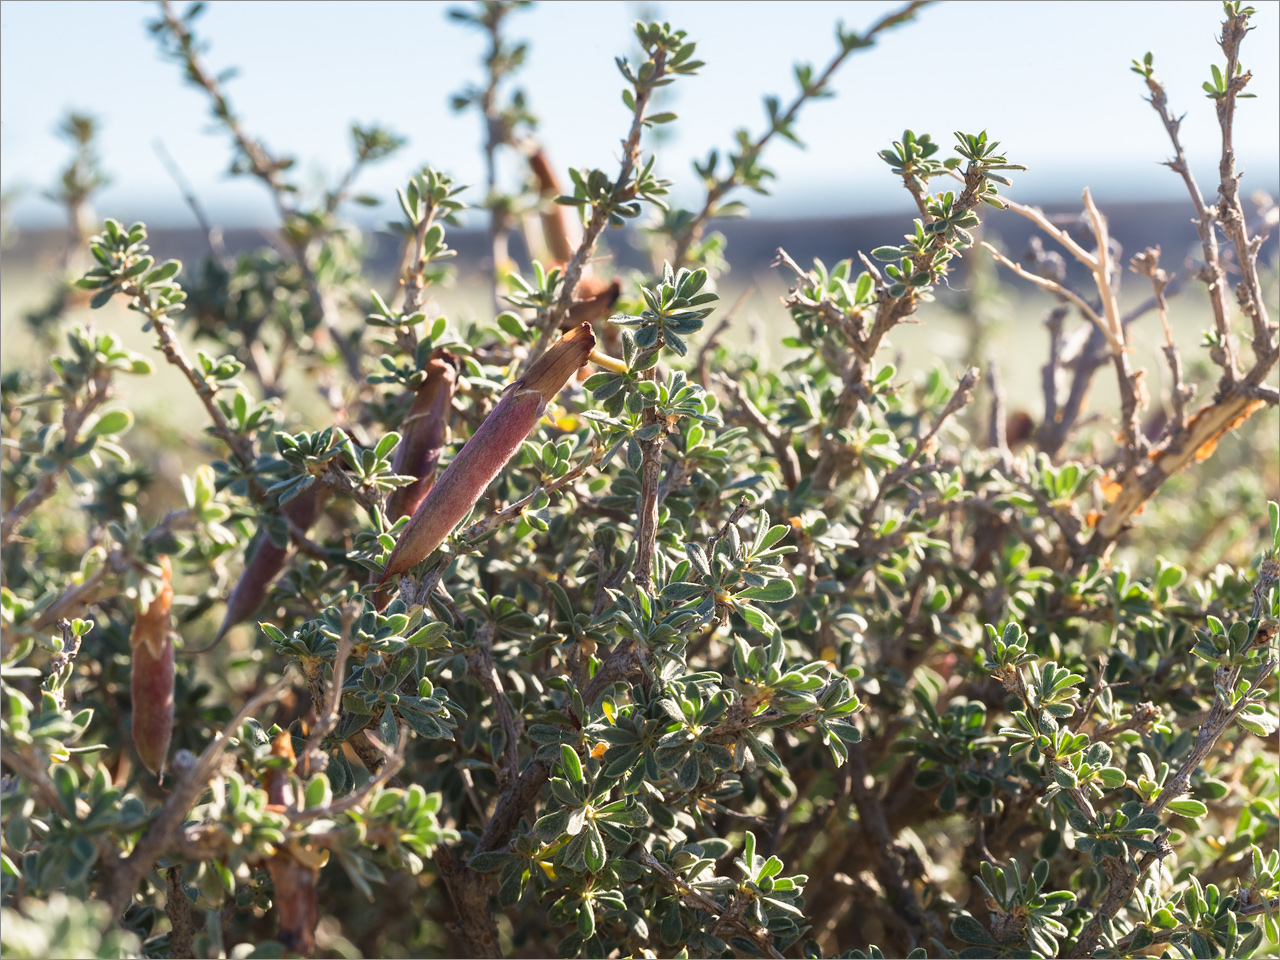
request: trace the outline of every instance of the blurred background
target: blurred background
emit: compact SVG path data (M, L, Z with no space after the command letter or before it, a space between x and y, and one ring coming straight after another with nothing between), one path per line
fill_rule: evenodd
M932 134L949 153L954 130L987 130L1027 172L1014 174L1009 196L1069 216L1079 212L1080 190L1089 185L1128 257L1149 245L1162 245L1166 269L1185 274L1198 247L1183 184L1161 161L1171 155L1168 140L1129 62L1151 50L1175 113L1187 113L1181 132L1193 170L1212 203L1220 142L1212 104L1201 88L1216 60L1220 2L1012 2L937 3L848 59L830 87L835 96L806 104L795 129L806 150L776 137L762 160L776 174L767 197L744 192L750 218L720 222L732 270L719 281L727 304L746 291L735 336L763 330L763 346L776 349L787 329L777 299L788 279L768 265L781 245L800 263L835 261L898 239L910 226L915 206L876 152L902 136L903 126ZM67 206L48 197L74 149L58 125L69 109L96 118L95 149L108 180L92 197L93 216L148 221L156 255L184 258L190 271L208 248L177 177L225 234L228 254L260 245L279 223L269 192L253 177L229 175L232 141L210 115L206 93L184 82L180 66L162 56L147 28L158 8L149 2L4 2L0 9L0 164L5 226L0 312L7 370L25 357L31 340L23 319L47 300L49 279L66 267ZM350 123L380 123L406 139L405 148L362 171L354 190L378 202L339 211L373 237L365 252L372 277L392 275L398 243L379 228L399 214L393 191L426 162L475 187L462 197L474 205L484 200L483 127L478 112L451 108L452 95L484 79L485 34L448 18L449 3L212 2L197 23L212 69L234 69L224 87L246 129L275 153L295 157L298 183L321 192L351 166ZM835 24L860 31L900 4L882 2L576 3L544 0L508 17L505 35L528 44L527 60L503 94L520 87L538 123L533 133L562 175L568 166L614 169L628 119L614 57L635 54L630 25L637 18L666 18L698 41L702 72L669 88L661 105L680 118L650 135L675 204L699 207L704 190L691 162L733 149L735 128L759 134L767 125L761 97L793 98L798 61L822 67L835 51ZM1010 390L1034 389L1044 342L1039 322L1047 301L1004 273L1000 287L985 282L995 268L980 255L967 259L930 326L896 334L895 345L921 363L962 361L978 335L1014 362ZM1274 97L1280 72L1280 2L1261 2L1242 57L1258 99L1241 101L1234 136L1244 195L1278 192L1280 120ZM472 210L449 241L461 253L453 286L438 291L438 303L458 320L492 315L491 300L478 288L491 267L484 212ZM1021 256L1032 231L1013 214L988 211L986 236ZM1190 283L1175 305L1175 325L1194 343L1205 322L1203 294ZM649 266L629 230L606 234L613 271ZM499 187L512 192L529 176L518 153L499 150ZM1137 337L1155 361L1160 335L1155 319ZM1148 296L1146 281L1124 277L1126 303ZM1026 364L1028 337L1038 359Z
M850 59L835 77L832 99L807 105L797 129L808 150L779 142L765 161L778 174L773 196L750 203L757 217L840 216L909 211L912 204L875 155L909 126L949 145L952 130L989 130L1029 172L1018 177L1015 195L1028 202L1075 201L1086 184L1100 202L1183 200L1179 178L1157 165L1169 153L1166 137L1129 62L1151 50L1175 111L1189 113L1182 131L1192 166L1207 190L1216 180L1218 125L1200 87L1221 55L1214 41L1222 6L1215 2L957 2L937 4ZM449 171L459 183L482 183L479 119L450 109L450 95L481 78L485 36L447 19L450 3L214 3L198 21L211 67L239 70L226 88L246 126L277 152L291 154L312 177L337 177L349 164L348 124L380 122L408 139L405 150L363 174L360 190L387 198L421 162ZM206 207L226 226L272 226L275 212L260 183L224 175L230 159L226 134L211 123L204 93L183 83L178 69L160 56L145 24L157 15L152 3L5 0L0 10L3 189L24 189L9 212L19 228L59 225L63 211L39 195L67 158L56 124L67 108L93 114L101 123L100 149L112 181L97 200L101 213L167 227L195 225L153 145L160 138ZM763 129L762 96L791 97L797 61L823 65L834 51L833 25L864 30L899 2L580 3L544 0L507 20L506 34L529 42L527 63L515 78L539 119L538 136L559 165L613 167L627 118L614 56L634 54L630 25L636 18L661 18L688 32L706 65L697 77L672 85L665 107L680 115L662 134L661 174L675 181L674 199L690 203L698 197L691 161L730 147L733 128ZM1241 105L1235 141L1249 188L1273 188L1280 162L1280 110L1267 96ZM1280 61L1280 3L1259 1L1255 32L1243 46L1254 92L1275 92Z

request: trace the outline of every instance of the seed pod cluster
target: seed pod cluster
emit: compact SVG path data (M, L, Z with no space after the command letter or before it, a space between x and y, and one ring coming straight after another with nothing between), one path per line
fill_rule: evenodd
M583 323L552 345L529 369L526 374L508 386L501 399L446 469L415 511L391 552L381 583L410 569L434 551L462 520L539 421L547 405L578 370L586 364L596 341L590 325Z
M132 735L137 754L146 768L158 776L163 773L170 745L174 720L174 650L171 619L171 607L173 594L171 565L167 556L161 556L158 561L162 574L160 590L145 609L139 601L130 638L132 662L131 679Z

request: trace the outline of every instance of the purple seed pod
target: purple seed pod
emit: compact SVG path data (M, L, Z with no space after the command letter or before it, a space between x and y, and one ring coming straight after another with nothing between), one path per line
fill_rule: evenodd
M288 555L288 546L278 546L264 532L229 598L225 615L214 644L221 640L228 630L253 616L261 607L270 586L283 569ZM318 518L329 490L318 483L313 483L309 488L282 506L282 513L300 530L307 531Z
M425 367L426 379L416 392L407 419L403 425L403 438L392 463L395 474L418 477L415 482L392 491L387 498L386 513L390 523L412 514L432 488L441 451L449 439L449 424L459 365L458 359L451 352L441 349L434 352Z
M509 385L499 402L449 465L415 511L391 553L379 585L413 567L434 551L464 518L541 418L547 405L581 367L586 364L596 341L590 325L584 323L565 335L545 352L520 379Z

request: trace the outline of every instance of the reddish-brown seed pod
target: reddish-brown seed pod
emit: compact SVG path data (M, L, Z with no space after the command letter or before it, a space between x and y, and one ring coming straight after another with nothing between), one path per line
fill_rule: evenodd
M263 788L267 795L267 807L282 810L294 807L295 795L290 774L296 764L296 756L293 749L291 735L287 730L283 730L273 739L270 752L272 757L285 759L286 763L278 766L272 765L263 776Z
M161 556L158 561L162 574L161 589L145 609L138 605L130 639L132 658L131 684L132 718L132 737L140 760L153 774L162 775L166 763L174 720L174 649L171 624L172 574L168 556Z
M267 865L274 887L273 902L278 918L278 939L290 953L309 957L315 949L315 931L318 920L317 868L300 859L288 848L280 850L268 860Z
M619 297L621 288L618 280L606 281L602 278L592 275L585 275L579 282L575 291L575 301L568 311L561 325L561 329L567 330L584 323L594 323L609 316Z
M463 519L540 419L548 402L554 398L573 374L586 364L596 340L589 324L584 324L565 335L532 364L524 376L511 384L490 414L447 467L412 516L393 549L379 586L391 577L406 572L433 552Z
M393 490L388 497L386 507L387 518L392 522L413 513L432 487L440 454L449 438L449 424L459 365L458 358L448 351L441 349L434 352L425 367L426 379L416 391L408 417L403 426L403 436L393 461L393 473L417 477L415 483Z
M288 555L288 546L276 545L264 531L257 544L228 600L223 622L215 639L215 644L234 626L252 617L261 607L270 586L283 569ZM316 522L329 489L316 482L300 495L284 504L281 512L297 528L306 532Z
M540 216L545 240L553 263L562 268L573 258L576 244L571 241L568 208L553 203L554 198L562 194L562 188L544 153L540 150L529 157L529 164L538 182L540 196L546 205ZM609 315L620 294L620 283L616 280L608 281L584 271L574 292L574 303L561 322L561 329L567 331L585 322L593 324Z
M575 245L569 241L568 209L553 202L563 191L544 153L540 150L529 157L529 164L538 182L540 196L544 202L544 209L540 216L545 240L552 260L563 266L573 257Z

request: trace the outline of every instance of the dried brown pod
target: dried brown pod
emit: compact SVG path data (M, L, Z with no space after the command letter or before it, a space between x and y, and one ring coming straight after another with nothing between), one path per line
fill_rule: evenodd
M158 776L163 773L171 740L174 717L174 651L171 617L171 608L173 595L171 566L167 555L157 559L162 572L161 589L145 608L138 604L130 639L132 660L131 679L132 735L136 751L144 766Z
M296 799L290 775L296 764L296 756L293 749L291 735L287 730L283 730L273 739L270 752L272 757L280 759L285 763L273 765L268 769L263 778L263 788L267 795L268 806L282 810L293 807Z

